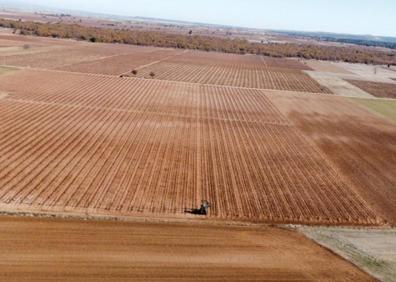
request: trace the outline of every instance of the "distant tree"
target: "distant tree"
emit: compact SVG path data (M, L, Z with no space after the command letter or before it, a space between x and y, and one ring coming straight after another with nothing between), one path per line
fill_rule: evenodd
M152 79L155 77L155 73L154 72L150 72L150 74L149 74Z
M24 35L34 35L46 37L71 38L96 42L112 43L113 42L146 46L178 48L242 54L248 53L273 57L277 58L288 57L310 58L314 59L384 65L396 65L396 51L383 51L350 46L346 47L338 46L332 46L311 44L279 43L264 42L265 44L258 42L252 42L242 39L214 36L209 36L169 33L128 28L124 29L103 28L84 26L80 24L52 23L43 23L28 21L8 20L0 17L0 27L11 28L17 33Z
M193 31L191 29L189 32L189 35L192 35Z
M136 76L138 73L138 71L136 70L132 70L131 73Z

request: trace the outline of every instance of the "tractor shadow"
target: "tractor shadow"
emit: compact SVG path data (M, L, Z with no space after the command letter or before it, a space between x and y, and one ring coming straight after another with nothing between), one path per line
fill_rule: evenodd
M183 212L195 215L205 216L207 215L206 211L202 210L200 209L202 208L199 208L195 209L187 209Z
M190 214L204 216L208 215L208 210L210 206L210 205L207 201L203 201L200 207L201 208L186 209L185 212Z

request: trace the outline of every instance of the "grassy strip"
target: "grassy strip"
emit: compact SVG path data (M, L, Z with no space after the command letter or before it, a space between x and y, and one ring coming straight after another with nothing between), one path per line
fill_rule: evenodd
M370 109L371 110L376 112L396 122L396 100L374 99L351 98L350 98L352 100Z
M15 68L3 66L0 66L0 75L7 74L5 73L11 72L16 70Z

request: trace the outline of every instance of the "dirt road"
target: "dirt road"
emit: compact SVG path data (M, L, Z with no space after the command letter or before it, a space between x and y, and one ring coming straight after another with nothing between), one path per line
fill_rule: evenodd
M53 279L75 281L88 280L92 281L103 280L119 281L125 279L134 279L148 281L160 280L175 281L209 280L214 281L253 281L264 280L281 281L285 280L302 281L318 280L327 281L372 281L369 276L352 265L297 233L291 231L273 228L205 226L194 226L185 224L94 222L50 220L39 220L27 218L1 217L0 222L0 281L47 280Z

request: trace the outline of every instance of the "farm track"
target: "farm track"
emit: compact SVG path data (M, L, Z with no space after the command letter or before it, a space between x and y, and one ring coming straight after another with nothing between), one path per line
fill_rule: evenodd
M154 72L156 79L193 83L248 88L281 90L331 94L330 90L319 84L301 70L311 70L308 66L296 60L287 59L269 58L253 55L239 55L156 48L122 45L90 44L79 42L68 42L58 46L58 50L43 52L34 47L35 41L32 41L34 54L21 54L10 56L0 56L0 64L10 66L49 70L60 70L70 72L121 76L121 74L142 78L150 78L150 73ZM135 76L131 74L132 69L139 73ZM11 43L8 41L0 38L0 42Z
M197 84L181 84L163 81L126 79L57 72L20 70L18 74L0 78L0 90L8 92L9 96L0 100L0 203L11 208L31 206L35 210L84 210L88 213L109 213L114 215L153 214L182 214L185 208L196 207L204 198L213 204L209 215L214 218L270 222L287 222L317 224L377 224L381 222L363 200L340 178L336 172L300 134L267 97L266 91L206 86Z
M142 66L150 64L155 63L164 58L168 58L182 53L182 51L167 49L162 50L162 49L157 50L157 49L148 48L146 49L138 50L131 53L121 55L117 55L96 60L92 60L66 66L62 66L56 69L73 72L100 74L113 75L130 74L133 69L138 69Z

